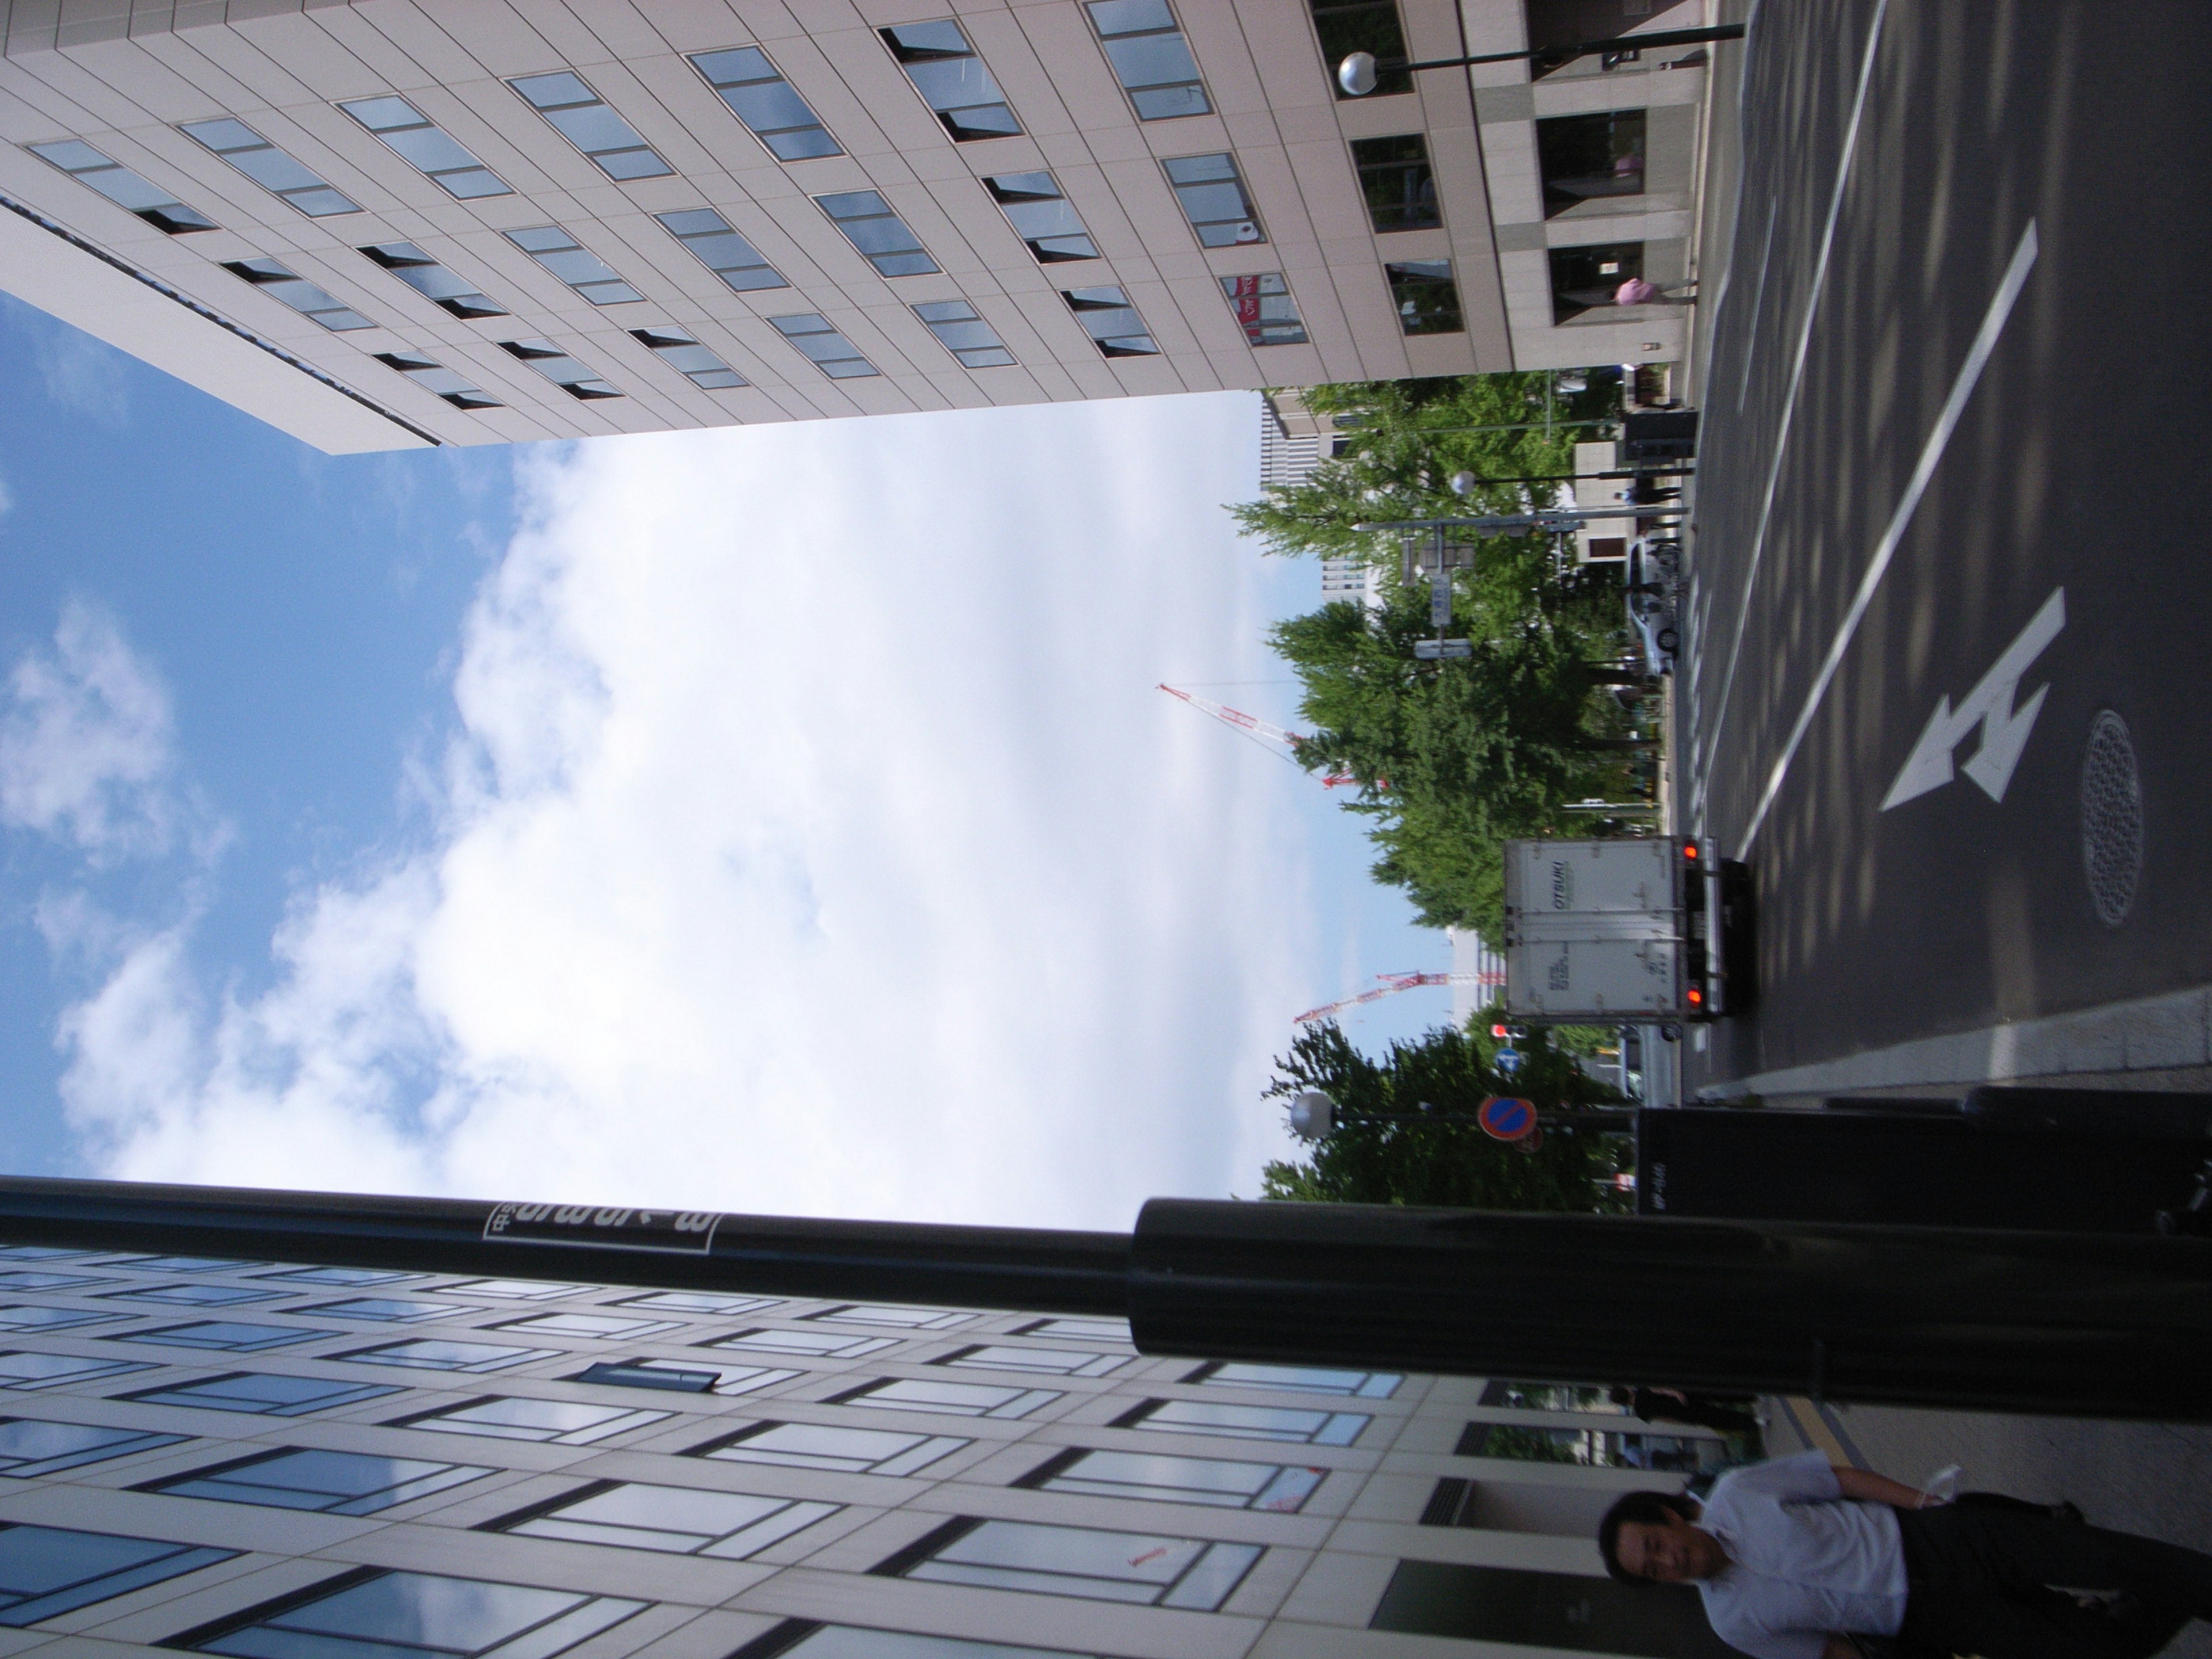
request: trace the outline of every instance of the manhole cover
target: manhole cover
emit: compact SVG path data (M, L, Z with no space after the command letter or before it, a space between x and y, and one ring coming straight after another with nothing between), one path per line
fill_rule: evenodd
M2142 867L2143 837L2142 793L2136 756L2126 722L2115 712L2101 711L2092 723L2083 759L2081 782L2081 833L2085 875L2091 899L2100 920L2115 927L2126 918L2135 898Z

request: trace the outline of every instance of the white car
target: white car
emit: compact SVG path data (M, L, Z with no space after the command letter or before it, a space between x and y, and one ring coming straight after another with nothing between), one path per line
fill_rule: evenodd
M1628 620L1638 641L1646 669L1654 675L1671 672L1680 645L1680 621L1677 604L1680 544L1668 536L1638 537L1629 545L1624 573Z

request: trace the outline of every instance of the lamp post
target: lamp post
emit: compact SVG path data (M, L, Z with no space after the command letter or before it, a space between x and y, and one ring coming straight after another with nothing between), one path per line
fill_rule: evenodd
M1658 32L1510 52L1434 60L1378 59L1372 54L1360 51L1344 58L1338 69L1338 82L1350 96L1365 96L1376 90L1380 69L1413 71L1515 61L1529 61L1551 70L1583 55L1663 48L1742 39L1747 32L1744 25L1732 24L1693 29Z

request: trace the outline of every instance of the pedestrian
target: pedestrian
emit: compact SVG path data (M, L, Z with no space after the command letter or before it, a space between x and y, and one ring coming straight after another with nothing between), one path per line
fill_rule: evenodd
M1613 291L1613 303L1622 307L1644 304L1684 304L1694 302L1696 295L1683 291L1695 287L1694 281L1665 285L1656 284L1640 276L1630 276Z
M1614 1387L1608 1391L1612 1403L1626 1407L1631 1414L1648 1423L1669 1423L1705 1427L1724 1433L1750 1433L1760 1426L1753 1410L1721 1397L1660 1386ZM1643 584L1635 591L1656 592L1662 590L1658 583Z
M1717 1480L1703 1504L1675 1493L1634 1492L1616 1501L1601 1522L1597 1540L1609 1573L1627 1583L1695 1583L1717 1635L1755 1659L2148 1659L2194 1618L2212 1618L2212 1556L2160 1541L2089 1526L2070 1504L2047 1506L1969 1492L1949 1503L1870 1472L1832 1465L1823 1454L1811 1452L1733 1469Z

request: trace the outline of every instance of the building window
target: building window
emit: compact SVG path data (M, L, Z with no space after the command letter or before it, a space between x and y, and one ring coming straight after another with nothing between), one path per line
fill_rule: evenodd
M1015 1328L1012 1334L1038 1335L1080 1340L1105 1340L1133 1346L1132 1334L1127 1320L1073 1316L1041 1318Z
M472 285L411 243L403 241L362 247L362 253L453 315L466 319L507 315L505 309L473 289Z
M559 1299L582 1292L592 1286L550 1280L489 1278L457 1282L445 1288L472 1296L517 1301L538 1301Z
M1121 288L1103 286L1061 291L1078 320L1103 355L1109 358L1157 355L1160 349L1146 331L1141 318Z
M210 1321L122 1334L107 1340L170 1346L249 1352L276 1349L340 1334L334 1331L313 1328L273 1326L240 1322Z
M995 1345L976 1345L955 1351L929 1363L939 1365L1089 1377L1107 1375L1130 1363L1129 1357L1081 1351Z
M993 330L967 301L918 302L912 308L938 339L964 367L972 369L1014 364L1016 360ZM969 1322L973 1315L945 1315L916 1328L935 1328ZM878 1310L873 1311L927 1312L922 1310ZM878 1322L855 1318L854 1322Z
M813 198L862 255L885 277L935 273L939 268L881 195L872 190L830 194Z
M1352 1445L1372 1419L1368 1414L1225 1404L1209 1401L1146 1400L1112 1421L1110 1427L1138 1428L1192 1435L1339 1446Z
M1340 101L1352 96L1335 82L1336 69L1345 57L1364 51L1376 58L1378 67L1374 96L1403 93L1412 90L1411 74L1402 65L1410 58L1395 0L1310 0L1312 15L1328 76Z
M279 1298L285 1292L217 1284L179 1283L105 1292L100 1298L186 1306L221 1306L269 1301Z
M777 1298L689 1291L661 1291L622 1298L609 1305L639 1308L652 1311L699 1316L740 1316L781 1305ZM634 331L635 334L670 332L673 330Z
M125 1315L55 1307L15 1304L0 1306L0 1331L24 1332L59 1330L109 1322L123 1318Z
M186 1274L202 1273L231 1272L271 1264L240 1259L216 1258L183 1255L160 1255L121 1257L101 1265L118 1268L127 1267L140 1272Z
M1500 1407L1546 1411L1589 1413L1626 1415L1629 1406L1611 1398L1605 1386L1552 1383L1495 1379L1487 1382L1477 1403L1483 1407Z
M656 215L657 220L732 289L740 292L789 286L783 277L714 210L694 210Z
M804 313L767 319L799 350L833 379L873 377L879 372L825 319L817 314Z
M1240 276L1225 276L1219 279L1227 301L1244 331L1252 347L1305 343L1308 338L1284 276L1278 272Z
M884 1576L1206 1612L1218 1610L1263 1552L1256 1546L1025 1522L963 1518L948 1522L872 1571Z
M718 356L687 332L668 326L631 330L631 337L654 352L660 360L702 389L720 390L743 387L749 383ZM636 1297L621 1305L640 1306L650 1302L650 1297ZM673 1323L662 1323L658 1328L677 1328ZM681 1309L675 1311L699 1311L695 1309Z
M357 1297L300 1309L301 1315L312 1313L353 1320L398 1323L414 1322L480 1311L460 1305L391 1298Z
M884 1659L893 1654L900 1659L1075 1659L1074 1656L1056 1650L1013 1646L970 1639L876 1630L791 1618L730 1655L727 1659Z
M690 1449L687 1455L725 1462L748 1462L846 1473L900 1476L914 1474L951 1452L974 1443L967 1438L904 1433L881 1430L766 1420L752 1423Z
M699 1394L743 1395L805 1376L797 1370L745 1366L713 1367L667 1359L640 1358L635 1360L594 1364L569 1380L611 1386L653 1389L666 1391Z
M497 1371L529 1362L559 1358L559 1351L436 1339L426 1339L385 1344L332 1355L329 1358L356 1363L458 1372L480 1373Z
M699 1346L781 1354L793 1354L827 1358L856 1358L896 1346L897 1338L863 1336L830 1330L805 1329L750 1328L712 1340Z
M108 1360L39 1352L0 1351L0 1389L33 1390L155 1368L149 1363Z
M1375 232L1383 234L1436 228L1442 224L1434 179L1423 135L1411 134L1352 141L1352 152Z
M359 206L299 161L234 118L184 123L180 130L258 184L310 217L332 216L361 211Z
M171 193L80 141L73 139L28 145L31 152L149 223L172 235L216 229L215 222L174 199Z
M365 1659L491 1659L511 1653L518 1659L550 1659L641 1611L646 1601L421 1573L362 1568L169 1638L163 1646L255 1659L277 1656L313 1656L318 1659L358 1654Z
M21 1419L0 1419L0 1475L17 1479L32 1479L183 1442L189 1437L111 1427Z
M1188 222L1203 246L1210 248L1260 243L1267 240L1231 155L1218 154L1167 159L1162 164Z
M1045 1405L1063 1397L1061 1392L951 1382L896 1378L876 1380L831 1396L826 1403L854 1405L902 1411L1007 1419L1022 1419Z
M1407 336L1462 331L1464 324L1449 260L1424 260L1387 264L1384 270L1403 332Z
M1107 58L1141 121L1209 114L1212 107L1194 58L1166 0L1089 0L1085 8L1097 33Z
M561 348L543 339L498 343L502 349L579 399L586 401L616 398L624 395ZM501 1292L483 1290L479 1286L468 1286L479 1295L497 1295Z
M957 21L949 21L903 24L881 29L879 33L915 88L956 142L1016 135L1023 131L987 68L974 52Z
M1631 1468L1673 1473L1696 1473L1726 1462L1729 1449L1723 1440L1631 1431L1534 1427L1520 1425L1468 1423L1454 1449L1454 1455L1601 1468Z
M1641 109L1542 118L1535 123L1546 217L1553 216L1586 200L1644 194L1647 114Z
M482 1529L566 1541L733 1559L743 1559L839 1511L841 1504L635 1483L600 1481L488 1523Z
M973 1313L918 1306L880 1304L844 1304L806 1316L808 1321L933 1330L952 1328L971 1322L978 1316ZM913 307L921 314L941 308L924 302ZM924 314L922 320L933 325L938 319ZM968 318L974 318L973 309L967 309Z
M1297 1512L1326 1476L1327 1469L1224 1460L1069 1448L1012 1483L1016 1486L1085 1495L1157 1500L1279 1513Z
M570 72L562 71L509 80L508 84L612 179L621 181L672 175L673 171L621 115L602 100L581 78Z
M1073 206L1065 198L1049 171L991 175L981 180L1039 263L1096 258L1099 253Z
M487 1329L510 1330L538 1338L560 1337L598 1340L639 1340L669 1331L684 1328L681 1322L565 1310L561 1312L520 1317L489 1326Z
M1391 1398L1403 1380L1400 1375L1328 1368L1276 1365L1237 1362L1209 1362L1184 1378L1185 1382L1348 1395L1365 1399Z
M24 1261L49 1261L81 1260L103 1254L96 1250L53 1246L40 1246L30 1244L0 1245L0 1259Z
M283 1449L143 1484L133 1489L173 1496L359 1516L369 1515L471 1481L494 1472L490 1468L323 1449Z
M118 1397L144 1403L254 1414L291 1417L346 1406L399 1392L397 1387L350 1382L323 1378L239 1371L203 1378L188 1382L148 1389Z
M23 1627L236 1557L240 1552L120 1535L40 1526L0 1523L0 1626Z
M99 1276L40 1271L10 1270L0 1272L0 1291L18 1292L62 1291L112 1284L113 1280Z
M314 284L308 283L274 259L254 258L225 262L222 267L304 316L333 331L346 331L374 327L372 321ZM234 1300L264 1300L264 1295L246 1293ZM170 1287L212 1291L218 1287Z
M390 96L341 102L339 106L404 160L459 200L509 195L512 190L456 141L403 98Z
M638 301L641 296L599 258L578 244L568 233L555 225L504 232L506 237L544 268L595 306Z
M757 47L692 54L689 60L748 129L779 161L788 161L839 155L844 153L811 109Z
M499 402L483 392L460 375L428 357L412 352L376 353L377 360L456 407L471 410L502 407Z
M275 1280L295 1281L320 1285L346 1288L367 1287L421 1279L427 1275L404 1271L328 1267L309 1267L264 1274L258 1277Z
M446 1406L389 1420L388 1426L416 1428L433 1431L564 1445L589 1444L668 1419L670 1413L568 1401L507 1396L484 1396L454 1406Z
M1564 324L1589 310L1613 307L1617 291L1625 282L1644 276L1644 246L1638 242L1558 247L1549 250L1548 261L1555 325Z

